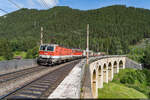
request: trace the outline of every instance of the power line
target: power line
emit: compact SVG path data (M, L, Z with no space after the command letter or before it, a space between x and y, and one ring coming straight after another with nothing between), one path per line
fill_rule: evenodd
M0 8L0 10L7 14L8 12L7 11Z
M48 9L49 7L45 0L43 0L43 1L47 7Z
M44 0L41 0L41 1L45 8L49 8L48 7Z
M40 0L42 4L41 5L45 8L47 8L45 4L44 4L42 0Z
M41 1L45 8L49 8L44 0L41 0Z
M7 0L18 8L20 9L21 7L17 4L11 0Z
M87 65L89 61L88 62L89 56L89 24L87 24L87 46L86 50L87 54L86 55L87 61Z

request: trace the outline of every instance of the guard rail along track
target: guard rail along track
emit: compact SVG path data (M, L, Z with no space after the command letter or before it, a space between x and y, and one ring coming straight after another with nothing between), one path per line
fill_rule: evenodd
M23 98L46 98L50 95L49 94L53 92L53 91L60 83L69 73L76 64L79 63L80 60L75 60L77 61L72 61L72 63L70 64L64 65L64 66L49 73L25 85L19 88L18 88L12 92L0 98L1 99L7 99L14 98L12 99Z

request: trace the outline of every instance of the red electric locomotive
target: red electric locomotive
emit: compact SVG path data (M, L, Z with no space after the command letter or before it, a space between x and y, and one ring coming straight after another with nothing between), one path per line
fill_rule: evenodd
M71 49L60 46L56 44L44 44L40 46L39 52L39 56L37 60L38 65L39 64L46 65L52 64L59 63L70 60L83 57L83 51L78 49Z

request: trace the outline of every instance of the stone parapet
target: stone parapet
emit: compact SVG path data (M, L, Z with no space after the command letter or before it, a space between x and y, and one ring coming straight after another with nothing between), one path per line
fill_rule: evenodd
M37 66L36 59L24 59L22 60L12 60L4 61L0 61L0 75L3 74L4 74L17 71L24 69L29 68L36 66Z

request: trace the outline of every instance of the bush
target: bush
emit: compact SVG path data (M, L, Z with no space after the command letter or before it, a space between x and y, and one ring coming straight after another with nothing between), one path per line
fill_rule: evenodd
M134 72L127 72L125 76L123 76L120 80L121 83L128 84L134 84L135 78L134 80L133 73Z
M126 72L125 74L120 80L121 83L126 84L134 84L135 82L144 83L147 81L145 80L150 80L147 76L147 79L145 73L141 70L134 70L136 71ZM148 73L148 75L149 75L149 74Z
M142 57L141 61L144 65L144 67L150 69L150 59L149 61L150 57L150 53L149 49L150 51L150 46L147 46L144 52L144 56Z
M34 49L29 49L27 52L26 58L28 59L32 59L38 57L38 47L39 49L38 45L37 47L32 48Z
M141 70L143 71L144 74L145 72L147 83L147 85L150 86L150 70L145 69Z
M143 93L149 97L150 99L150 77L149 79L150 75L150 70L146 69L141 70L129 69L124 69L124 70L119 72L119 74L115 76L113 82L117 83L119 78L120 81L119 82L129 87L129 88L133 88Z

